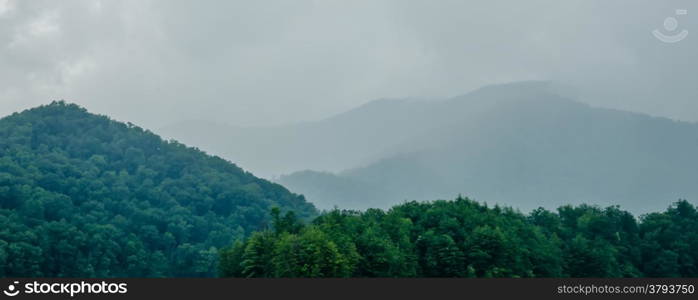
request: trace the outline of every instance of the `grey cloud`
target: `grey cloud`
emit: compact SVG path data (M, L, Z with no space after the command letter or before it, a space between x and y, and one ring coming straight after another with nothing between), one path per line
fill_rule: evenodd
M92 110L155 129L180 120L205 119L237 125L264 125L322 118L380 97L442 97L460 94L486 84L531 79L551 79L576 87L584 100L595 105L632 110L687 120L698 120L697 59L698 5L690 1L419 1L205 1L0 1L0 115L57 99L76 102ZM689 14L679 18L681 27L690 30L689 38L677 44L662 44L650 34L677 8L688 8Z

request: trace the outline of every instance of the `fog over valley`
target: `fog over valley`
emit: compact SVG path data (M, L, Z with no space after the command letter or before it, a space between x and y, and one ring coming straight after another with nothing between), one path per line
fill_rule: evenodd
M567 203L620 204L637 212L661 209L665 204L661 199L694 199L698 194L694 180L698 175L698 124L635 113L593 107L561 95L551 82L520 82L486 87L465 95L444 100L421 101L392 99L376 100L351 111L321 121L266 128L237 128L205 123L166 128L162 131L190 144L199 145L225 157L235 157L239 163L261 174L268 174L293 191L304 194L306 198L320 207L328 209L337 206L359 209L390 206L408 200L448 199L461 194L488 202L513 206L526 210L541 206L554 207Z

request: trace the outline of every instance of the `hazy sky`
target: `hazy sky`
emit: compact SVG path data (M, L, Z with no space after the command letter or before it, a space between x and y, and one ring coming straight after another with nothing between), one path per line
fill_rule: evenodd
M443 97L461 94L485 84L534 79L556 80L579 88L585 100L596 105L626 109L698 122L698 1L590 1L419 1L415 0L317 1L16 1L0 0L0 115L60 99L78 103L93 111L155 129L179 120L204 119L238 125L274 124L322 118L377 98L394 97ZM672 44L662 43L650 33L673 15L679 22L676 31L689 30L686 40ZM688 15L674 15L677 8L688 9Z

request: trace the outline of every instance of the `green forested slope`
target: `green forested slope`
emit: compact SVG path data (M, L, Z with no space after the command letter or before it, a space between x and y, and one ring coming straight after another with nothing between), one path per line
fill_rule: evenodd
M244 242L239 242L221 252L220 271L222 276L245 277L641 277L698 277L698 212L688 201L678 201L664 212L647 214L638 219L617 207L600 208L586 205L561 207L555 212L540 208L526 215L509 208L491 207L463 198L451 201L408 202L386 211L372 209L362 212L333 210L318 217L310 225L302 225L292 215L275 213L273 229L257 232Z
M103 116L94 115L75 105L56 102L0 119L0 276L81 276L97 277L204 276L215 275L218 248L267 225L269 208L276 205L284 210L294 210L303 217L315 215L315 209L300 196L291 193L281 186L255 177L231 163L173 141L167 142L150 132L129 124L120 123Z

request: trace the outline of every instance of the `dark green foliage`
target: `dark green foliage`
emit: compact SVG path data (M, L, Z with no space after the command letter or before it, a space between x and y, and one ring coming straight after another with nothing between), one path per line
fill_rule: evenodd
M643 239L642 244L642 257L647 263L643 266L642 271L649 276L659 277L688 276L694 277L698 276L698 213L695 207L686 201L681 201L664 213L653 213L645 216L640 227Z
M408 202L386 211L371 209L364 212L332 210L319 216L311 224L295 226L283 226L257 233L247 240L221 252L220 275L227 277L619 277L698 276L698 212L688 201L679 201L665 212L646 215L638 221L629 213L614 207L603 209L588 205L560 207L556 213L540 208L526 215L508 208L490 207L460 197L452 201ZM285 224L296 224L289 213L283 218Z
M296 211L301 219L315 215L315 209L300 196L291 193L281 186L255 177L231 163L173 141L164 141L156 135L133 125L120 123L103 116L92 115L76 105L56 102L49 105L19 113L0 119L0 276L18 277L43 276L106 277L213 276L218 265L218 250L255 230L263 228L270 222L269 209L274 206Z

